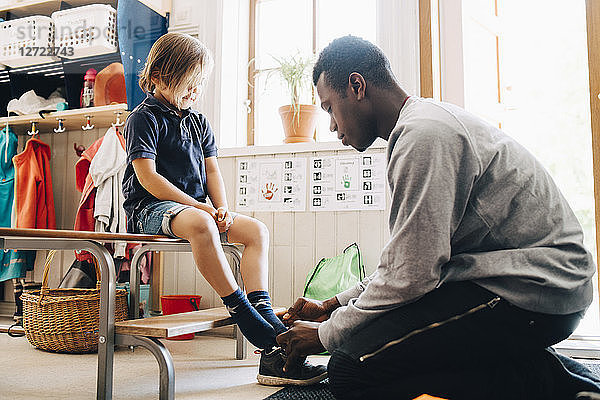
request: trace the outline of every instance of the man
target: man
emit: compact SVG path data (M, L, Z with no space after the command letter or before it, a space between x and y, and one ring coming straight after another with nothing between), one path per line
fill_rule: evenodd
M411 399L423 393L454 399L586 399L600 391L595 376L579 364L556 353L549 347L571 335L592 300L593 259L582 243L582 228L548 173L527 151L499 129L453 105L407 95L398 84L382 51L372 44L357 37L348 36L335 40L321 52L312 75L324 110L330 114L332 131L336 131L341 142L363 152L379 137L387 140L387 175L391 193L390 238L382 252L377 270L362 283L324 302L300 298L284 317L293 328L277 337L290 362L326 350L332 352L328 367L331 390L337 398Z

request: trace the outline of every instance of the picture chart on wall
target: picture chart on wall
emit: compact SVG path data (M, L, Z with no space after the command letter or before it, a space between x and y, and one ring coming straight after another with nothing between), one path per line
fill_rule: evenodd
M305 211L306 209L307 162L306 158L292 158L288 159L240 159L237 163L236 198L236 210L241 211Z
M311 158L309 162L310 168L309 201L310 211L339 211L362 210L385 210L385 153L375 154L329 156Z

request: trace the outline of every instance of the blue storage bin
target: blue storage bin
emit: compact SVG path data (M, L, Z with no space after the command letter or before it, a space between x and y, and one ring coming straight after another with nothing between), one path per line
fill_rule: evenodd
M150 292L150 284L140 284L140 290L139 313L140 317L145 318L150 317L151 301ZM130 297L129 282L122 284L117 284L117 287L125 289L127 291L128 299L128 305L130 301Z

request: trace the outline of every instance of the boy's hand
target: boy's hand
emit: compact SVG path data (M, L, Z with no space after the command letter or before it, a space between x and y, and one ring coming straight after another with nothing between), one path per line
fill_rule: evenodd
M194 207L198 209L202 210L210 214L213 218L213 219L217 220L217 210L216 210L211 206L207 204L198 202Z
M219 207L216 211L216 222L220 233L227 231L232 224L233 223L233 219L228 211L227 207Z

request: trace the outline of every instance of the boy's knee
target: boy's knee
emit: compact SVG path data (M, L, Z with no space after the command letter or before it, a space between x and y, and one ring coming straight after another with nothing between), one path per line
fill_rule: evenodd
M255 223L256 235L257 240L260 240L261 242L268 241L269 237L269 232L267 227L264 223L260 221L255 219L254 222Z
M195 237L214 236L218 236L218 229L216 224L214 220L210 214L201 210L194 210L193 214L189 215L190 220L189 221L189 236L188 240ZM186 215L185 218L189 218Z
M332 352L328 365L328 374L330 390L337 399L349 399L360 398L361 394L360 389L362 386L361 382L363 382L361 378L362 372L362 365L356 360L348 355L344 351L336 350Z
M269 232L267 226L262 222L256 219L252 218L249 224L246 225L247 229L245 236L247 243L243 243L247 245L250 244L257 245L264 244L268 243L269 239Z

